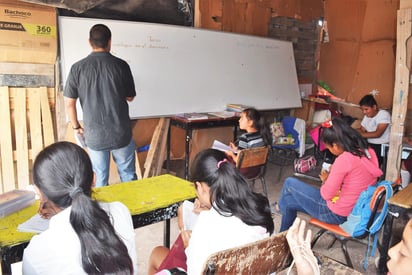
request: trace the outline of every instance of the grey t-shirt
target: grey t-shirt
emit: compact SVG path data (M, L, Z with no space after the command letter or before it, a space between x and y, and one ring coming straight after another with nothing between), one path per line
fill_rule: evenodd
M107 52L92 52L90 55L74 64L71 68L64 90L64 96L71 98L78 98L82 107L85 132L85 137L87 146L94 150L110 150L120 148L126 146L132 138L131 125L129 114L129 108L126 97L134 97L136 94L134 80L129 66L125 61L114 56Z

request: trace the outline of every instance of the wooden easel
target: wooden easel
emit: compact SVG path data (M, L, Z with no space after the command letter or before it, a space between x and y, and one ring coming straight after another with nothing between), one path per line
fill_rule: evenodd
M169 118L160 118L153 135L147 157L144 166L144 173L142 177L142 172L139 165L137 169L138 178L145 178L160 175L162 169L163 163L166 157L166 148L167 134L169 126L170 120ZM137 159L137 165L139 162Z

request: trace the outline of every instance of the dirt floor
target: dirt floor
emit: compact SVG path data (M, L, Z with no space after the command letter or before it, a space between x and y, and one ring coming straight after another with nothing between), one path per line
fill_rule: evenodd
M138 259L138 274L147 274L148 265L148 261L151 250L155 247L163 244L163 236L164 222L155 224L136 229L136 243ZM267 168L266 177L265 177L268 190L268 194L270 202L278 201L284 178L293 175L293 165L287 165L282 167L273 163L269 162ZM378 250L374 256L370 258L367 270L363 270L362 263L365 257L366 247L366 240L359 242L348 242L348 249L355 269L364 274L376 274L375 259L379 254ZM314 249L315 251L341 262L345 262L343 254L339 242L335 242L331 249L327 249L333 239L330 235L325 235L319 240ZM183 177L183 161L175 161L171 166L172 172L178 176ZM175 217L171 222L171 243L173 243L178 234L177 222ZM275 231L278 232L280 225L280 215L274 215ZM13 265L13 274L21 274L21 266L20 263ZM394 229L395 235L400 235L402 229L402 225L395 224ZM256 181L256 191L261 191L260 181ZM320 184L308 179L303 179L312 184ZM310 218L302 213L301 218L308 220ZM317 233L317 229L312 227L313 231Z
M148 258L151 251L155 246L162 245L163 241L163 223L158 223L138 229L136 231L136 238L138 253L138 262L139 274L147 274ZM289 176L293 176L293 165L289 165L281 167L270 162L267 167L266 178L265 176L270 203L278 200L284 179ZM367 239L359 242L348 242L348 249L355 269L364 274L376 274L375 259L379 254L378 250L375 254L375 256L370 258L367 270L363 270L362 263L365 257ZM340 246L340 242L335 242L332 248L328 249L329 244L333 241L332 237L326 234L319 239L314 249L316 251L331 258L344 263L345 259ZM171 223L171 241L172 243L178 234L177 224L175 218ZM276 232L278 232L280 225L280 216L275 214L274 219ZM184 165L175 164L175 171L178 176L183 176L183 172L179 167ZM256 181L255 187L257 191L261 190L260 181ZM302 179L312 184L320 184L315 181L308 179ZM308 220L309 216L301 214L301 218ZM316 233L318 229L311 227L313 232ZM394 230L396 229L396 223Z

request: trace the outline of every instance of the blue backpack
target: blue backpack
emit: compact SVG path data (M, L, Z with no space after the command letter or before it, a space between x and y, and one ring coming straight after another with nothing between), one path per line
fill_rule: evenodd
M366 270L370 253L370 256L374 256L375 251L378 239L378 234L385 220L388 209L388 199L393 196L392 182L386 181L382 181L373 186L370 186L364 191L360 195L351 213L347 218L347 221L340 225L342 229L353 237L359 237L367 233L369 234L368 246L363 265L364 269ZM386 192L386 196L383 200L382 210L377 212L370 227L368 229L368 224L372 214L373 210L370 205L373 198L373 195L377 188L385 188ZM370 251L372 241L373 243L371 254Z

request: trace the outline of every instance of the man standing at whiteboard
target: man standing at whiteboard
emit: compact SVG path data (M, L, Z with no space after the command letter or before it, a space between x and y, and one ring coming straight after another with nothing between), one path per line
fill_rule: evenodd
M132 134L131 123L129 115L129 107L127 101L132 101L136 94L133 77L129 66L125 61L114 56L110 53L111 47L111 30L103 24L96 24L90 29L89 40L92 51L87 57L77 62L72 66L65 86L64 93L66 111L70 120L75 135L84 135L86 143L96 177L96 187L108 185L110 166L110 154L112 154L122 182L136 180L135 161L135 152L136 146ZM79 99L83 112L84 130L78 120L76 106L77 99Z

